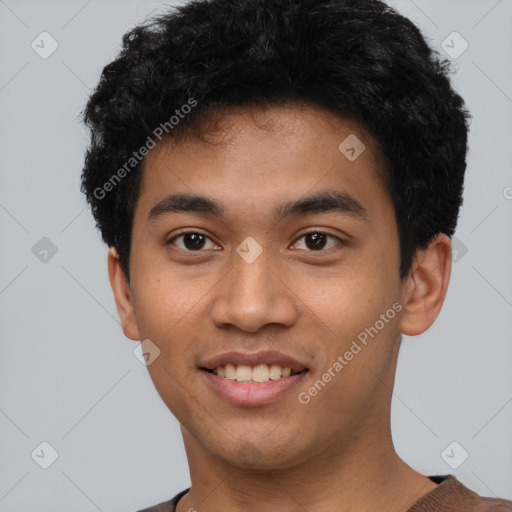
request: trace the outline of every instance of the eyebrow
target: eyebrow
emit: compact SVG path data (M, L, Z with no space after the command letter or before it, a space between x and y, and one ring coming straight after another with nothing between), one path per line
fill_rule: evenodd
M345 214L364 221L368 220L368 212L359 201L347 193L335 191L327 191L299 198L300 199L287 202L275 208L273 213L275 221L280 221L291 216L312 213L320 213L335 212ZM189 212L220 217L224 216L225 210L221 203L207 197L189 194L177 193L168 196L151 208L146 220L151 221L169 214Z

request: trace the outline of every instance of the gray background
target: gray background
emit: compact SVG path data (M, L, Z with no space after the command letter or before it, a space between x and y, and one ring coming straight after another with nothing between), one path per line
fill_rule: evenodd
M77 118L104 65L117 53L123 32L164 5L157 1L8 1L0 1L1 75L0 81L1 151L0 223L2 230L0 309L2 326L0 398L0 511L131 511L168 499L190 484L178 423L160 400L143 365L132 354L138 343L123 338L106 273L106 252L78 189L87 134ZM447 298L440 317L426 334L405 339L400 357L392 413L393 436L400 457L427 475L452 473L480 494L512 498L512 319L512 241L511 232L512 188L512 77L510 65L512 53L512 0L448 1L402 0L389 2L419 25L436 48L455 30L469 43L469 49L455 59L455 83L473 115L464 205L457 230L457 253ZM45 60L30 47L43 30L49 32L60 47ZM56 461L46 470L37 465L49 461L50 450L38 446L45 440L59 453ZM58 252L45 252L44 236L51 240ZM448 466L463 459L464 449L470 455L456 470ZM447 39L454 51L461 50L460 41Z

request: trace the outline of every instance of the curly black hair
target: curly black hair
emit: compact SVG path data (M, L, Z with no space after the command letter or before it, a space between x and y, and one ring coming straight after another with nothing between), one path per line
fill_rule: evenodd
M462 99L449 84L450 63L428 45L418 27L380 0L193 0L140 24L124 35L122 49L116 59L104 68L101 78L84 111L84 121L92 132L82 176L82 187L106 245L117 248L124 274L129 278L129 259L133 214L140 188L145 150L153 142L158 128L158 139L190 136L201 137L213 115L230 106L271 105L291 101L311 103L354 118L373 136L382 152L387 174L386 183L394 206L400 245L400 279L408 274L417 249L426 247L435 235L444 233L451 237L455 230L462 198L470 115Z

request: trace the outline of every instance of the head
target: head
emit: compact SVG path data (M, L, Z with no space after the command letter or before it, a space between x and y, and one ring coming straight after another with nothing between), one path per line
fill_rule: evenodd
M132 339L149 339L161 353L148 368L159 393L193 439L211 454L242 465L254 460L254 447L262 468L298 463L338 439L353 436L372 421L389 416L389 387L392 383L401 334L417 335L430 327L443 303L450 274L451 240L462 201L468 114L448 80L448 65L429 48L416 26L380 1L199 0L162 15L126 33L120 55L106 67L84 114L92 135L81 183L109 252L109 273L125 335ZM205 371L211 358L230 351L254 352L279 351L299 361L307 369L298 388L284 398L256 407L225 402L206 384Z

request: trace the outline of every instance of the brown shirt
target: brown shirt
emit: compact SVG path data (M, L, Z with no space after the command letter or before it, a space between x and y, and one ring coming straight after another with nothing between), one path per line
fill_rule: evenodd
M512 512L512 501L494 498L487 498L481 497L463 485L452 475L428 478L438 484L436 488L426 494L410 507L407 512ZM186 489L178 494L171 500L149 508L139 511L140 512L175 512L178 500L190 490Z

